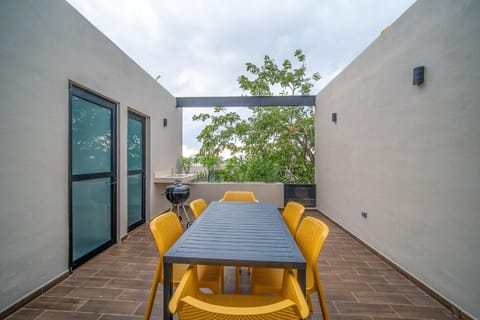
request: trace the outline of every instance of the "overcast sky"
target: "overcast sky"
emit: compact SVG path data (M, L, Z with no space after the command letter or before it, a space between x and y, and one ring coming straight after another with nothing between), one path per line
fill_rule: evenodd
M319 72L322 78L311 92L315 94L346 66L373 41L378 37L382 29L391 24L413 4L413 0L191 0L66 0L154 78L160 76L159 83L175 96L218 96L239 95L243 93L239 88L237 81L238 75L245 74L245 62L262 65L264 55L268 55L279 64L286 58L292 59L295 49L302 49L307 58L308 73ZM201 124L190 121L194 112L207 111L196 109L184 109L184 127L183 132L184 156L188 156L201 147L195 139L201 128Z

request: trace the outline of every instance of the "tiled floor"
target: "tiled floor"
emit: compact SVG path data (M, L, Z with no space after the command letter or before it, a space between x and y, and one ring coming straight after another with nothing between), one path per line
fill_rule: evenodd
M158 253L146 224L131 232L124 242L113 246L106 251L74 271L68 278L9 317L8 320L29 319L43 320L72 319L124 320L142 319L158 257ZM306 214L316 216L329 224L330 233L324 246L318 263L326 295L330 319L358 320L429 319L456 319L449 311L359 243L327 219L315 212L307 212ZM162 289L160 285L157 295L152 319L160 319L162 312ZM234 268L226 268L226 292L234 292ZM309 317L313 319L322 319L317 296L313 295L315 312ZM248 279L247 272L242 272L242 292L248 292Z

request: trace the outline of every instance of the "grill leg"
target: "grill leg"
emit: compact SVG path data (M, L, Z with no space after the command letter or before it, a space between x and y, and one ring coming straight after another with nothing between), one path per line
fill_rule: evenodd
M191 221L189 217L186 209L185 208L184 203L181 204L181 205L183 209L185 216L187 220L187 223Z

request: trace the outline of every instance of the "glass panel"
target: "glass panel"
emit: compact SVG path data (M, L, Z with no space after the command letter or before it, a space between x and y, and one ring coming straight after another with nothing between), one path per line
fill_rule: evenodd
M143 124L141 121L128 117L128 144L127 148L128 152L128 170L139 170L143 169L142 161L143 157L142 142L143 137L142 132L143 134Z
M142 220L142 174L138 174L134 175L129 175L128 178L128 225L129 227L134 224Z
M111 240L111 228L112 224L111 217L111 189L110 178L96 179L72 182L72 231L73 261L74 261Z
M85 100L76 96L72 96L72 139L71 143L72 149L72 175L90 173L111 172L111 146L112 140L111 131L112 111L109 109Z

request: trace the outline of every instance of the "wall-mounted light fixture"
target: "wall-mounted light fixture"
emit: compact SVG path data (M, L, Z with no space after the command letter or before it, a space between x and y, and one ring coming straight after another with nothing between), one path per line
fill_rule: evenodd
M333 121L336 125L337 119L337 113L332 113L332 123Z
M416 86L421 85L424 81L424 75L425 67L423 66L418 66L413 69L413 85Z
M163 127L167 127L168 122L167 118L163 118Z

